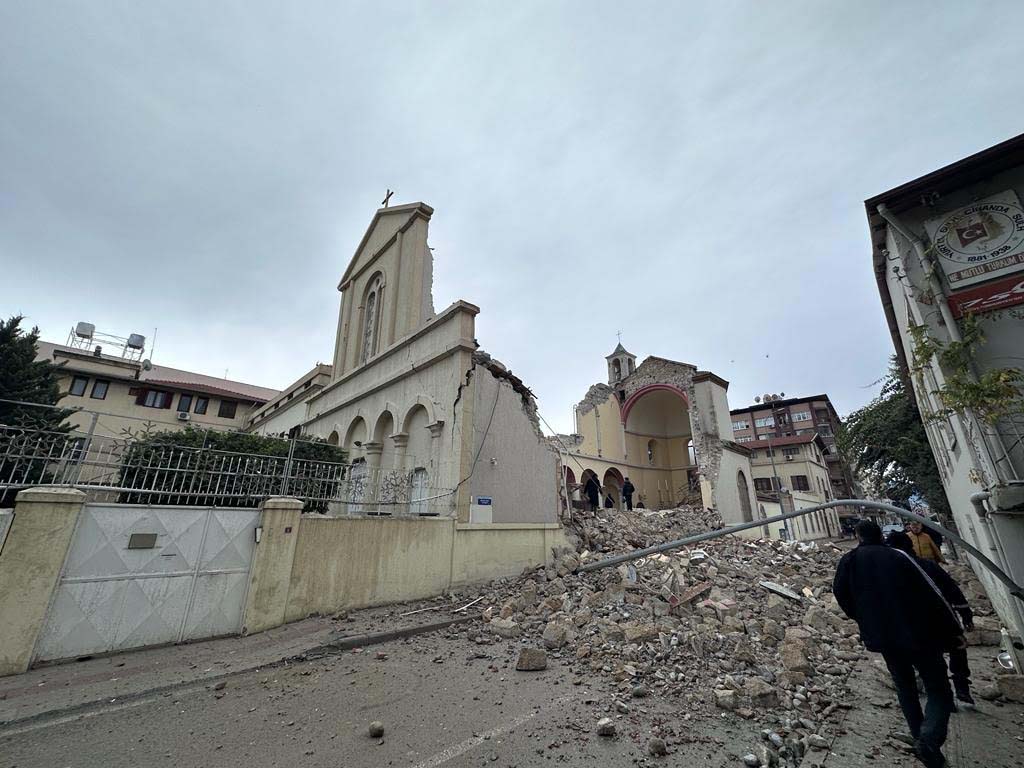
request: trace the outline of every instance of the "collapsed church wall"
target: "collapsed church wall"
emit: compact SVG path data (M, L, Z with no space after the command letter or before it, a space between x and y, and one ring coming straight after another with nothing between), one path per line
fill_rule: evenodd
M535 401L530 391L500 363L485 353L479 352L474 357L475 368L472 377L474 403L472 441L475 465L471 467L470 488L473 499L489 498L493 523L541 522L554 524L558 518L558 456L541 431Z

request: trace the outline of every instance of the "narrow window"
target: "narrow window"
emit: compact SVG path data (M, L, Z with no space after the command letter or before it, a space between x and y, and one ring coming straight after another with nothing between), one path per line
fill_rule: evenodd
M218 411L218 417L228 419L235 419L237 408L237 402L233 401L221 400Z
M810 491L810 486L807 476L803 475L795 475L791 477L793 490L802 491Z
M110 382L105 380L101 380L97 379L94 383L90 397L93 399L97 399L102 400L106 398Z
M182 394L179 396L177 412L182 413L187 413L190 411L193 400L193 396L190 394Z
M207 397L197 396L195 402L194 412L198 415L203 415L207 413L209 401Z
M157 390L144 390L136 400L137 404L150 408L169 409L172 403L172 397L171 393Z
M69 392L70 395L77 396L82 396L85 394L89 380L87 377L75 376L72 380Z

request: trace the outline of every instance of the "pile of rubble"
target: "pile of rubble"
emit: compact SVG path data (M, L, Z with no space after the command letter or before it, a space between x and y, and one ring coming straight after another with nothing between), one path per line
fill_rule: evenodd
M587 573L576 573L579 566L618 552L625 552L721 527L721 522L713 512L690 508L660 511L608 512L576 517L570 526L578 540L578 551L560 551L551 567L536 569L519 579L493 583L484 595L483 623L470 631L470 640L483 645L502 639L519 639L523 645L517 667L524 670L544 668L549 656L566 662L580 678L605 686L621 712L631 697L671 696L683 720L691 723L726 712L762 725L762 743L743 759L749 765L797 765L807 749L828 747L817 728L844 704L845 681L861 651L854 624L843 619L829 589L839 551L836 547L743 540L731 535L682 550ZM607 735L610 725L604 721L599 729Z

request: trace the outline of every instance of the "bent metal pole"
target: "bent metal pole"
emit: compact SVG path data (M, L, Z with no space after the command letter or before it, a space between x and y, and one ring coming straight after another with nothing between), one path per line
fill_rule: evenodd
M767 525L838 506L855 506L889 512L904 518L920 522L955 541L1005 585L1014 596L1024 602L1024 588L1017 584L999 567L975 547L957 535L934 522L916 514L886 503L852 499L843 499L770 517L711 531L649 547L580 566L577 572L588 572L643 558L650 555L664 552L746 530Z

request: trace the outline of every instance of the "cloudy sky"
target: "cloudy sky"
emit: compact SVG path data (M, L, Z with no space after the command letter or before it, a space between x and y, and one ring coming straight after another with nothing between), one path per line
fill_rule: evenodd
M387 187L397 190L395 202L422 200L434 206L435 306L463 297L481 306L477 337L537 392L543 415L559 430L571 429L571 407L604 372L618 330L630 351L691 362L729 379L732 406L748 405L759 392L829 393L842 413L868 402L892 352L872 274L863 200L1024 130L1020 53L1024 6L1019 2L513 2L71 2L7 0L0 10L0 314L24 313L48 340L62 342L75 321L86 320L111 333L157 333L155 362L282 388L317 361L331 359L338 305L337 282Z

